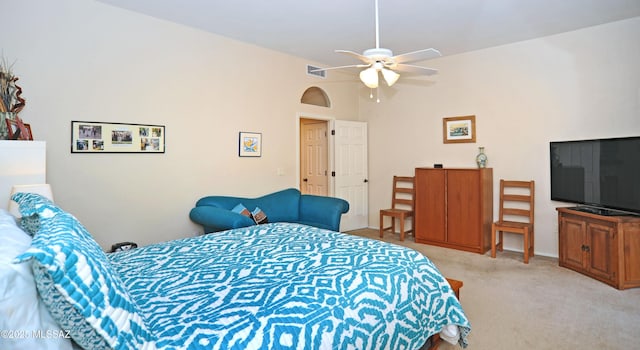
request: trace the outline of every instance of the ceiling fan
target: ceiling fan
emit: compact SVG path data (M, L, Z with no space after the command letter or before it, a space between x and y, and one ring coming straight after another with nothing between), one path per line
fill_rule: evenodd
M381 73L388 86L392 86L399 79L400 74L396 72L404 72L421 75L432 75L437 73L436 69L429 68L410 64L411 63L441 56L441 54L438 50L431 48L416 51L393 56L391 49L380 48L379 43L379 25L378 0L375 0L376 48L366 50L361 54L347 50L337 50L334 52L351 55L364 63L344 66L314 69L314 71L322 71L334 69L353 68L364 68L359 75L362 82L369 88L374 89L379 86L379 73Z

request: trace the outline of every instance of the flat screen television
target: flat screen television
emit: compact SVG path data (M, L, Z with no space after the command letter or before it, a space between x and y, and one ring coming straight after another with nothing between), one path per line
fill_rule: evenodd
M622 215L626 213L640 215L640 137L633 137L551 142L550 143L551 195L552 200L581 204L577 209L603 215Z

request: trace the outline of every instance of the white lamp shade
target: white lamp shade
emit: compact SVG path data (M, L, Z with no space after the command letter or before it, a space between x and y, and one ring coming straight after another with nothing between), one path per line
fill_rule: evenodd
M378 87L378 72L374 67L370 67L360 72L360 78L363 83L368 87L373 89Z
M383 77L387 83L390 87L394 84L396 83L400 76L399 74L389 69L383 68L381 70Z
M19 205L14 201L11 198L14 194L19 193L34 193L39 194L47 198L53 202L53 196L51 186L48 184L34 184L30 185L13 185L10 196L8 208L10 213L17 218L21 218L21 215L19 211Z

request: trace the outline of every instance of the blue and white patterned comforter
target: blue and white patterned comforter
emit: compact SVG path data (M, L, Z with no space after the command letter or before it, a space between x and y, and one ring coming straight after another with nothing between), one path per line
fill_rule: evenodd
M382 242L296 224L274 223L167 242L109 255L109 259L124 281L132 297L146 315L149 326L158 337L158 348L193 349L419 349L431 335L440 332L446 324L460 325L460 345L465 346L470 325L451 288L432 262L414 250Z

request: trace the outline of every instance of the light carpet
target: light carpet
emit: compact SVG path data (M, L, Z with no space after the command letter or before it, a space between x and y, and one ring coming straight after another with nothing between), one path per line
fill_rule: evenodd
M385 232L384 241L409 247L420 252L432 260L444 276L463 281L464 285L461 290L461 303L472 326L467 349L478 350L547 349L551 350L598 349L640 349L640 288L619 290L566 268L559 267L557 259L534 256L526 266L522 261L522 253L501 251L495 260L488 253L484 255L415 243L411 235L402 243L397 234ZM347 233L379 240L379 231L372 229L362 229ZM459 348L445 343L439 350L447 350Z

